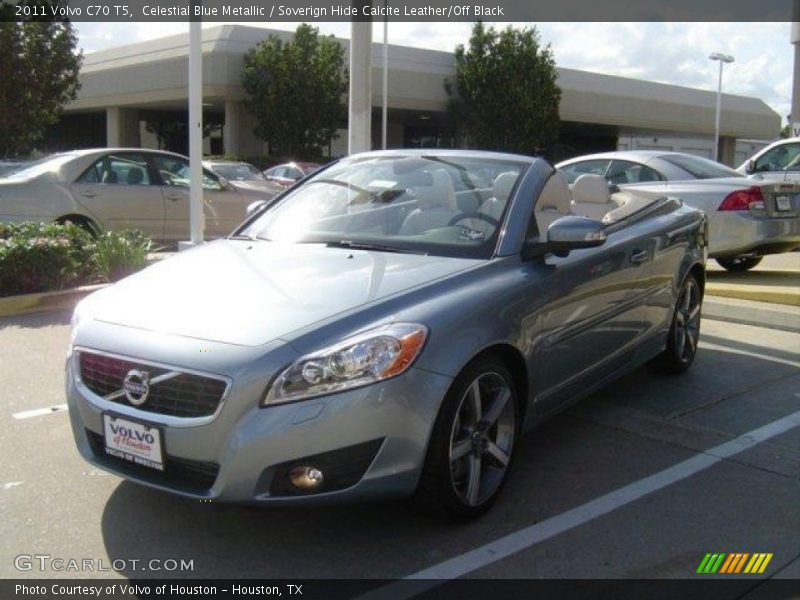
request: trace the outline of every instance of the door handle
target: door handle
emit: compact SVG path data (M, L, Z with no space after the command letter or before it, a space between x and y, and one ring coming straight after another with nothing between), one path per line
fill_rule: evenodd
M169 194L165 197L171 201L176 202L174 201L178 201L182 199L182 195L178 194Z
M635 251L630 257L630 262L636 264L645 263L649 258L649 253L646 249L641 251Z
M96 193L90 190L86 190L81 193L81 196L85 197L90 199L96 197L97 195Z

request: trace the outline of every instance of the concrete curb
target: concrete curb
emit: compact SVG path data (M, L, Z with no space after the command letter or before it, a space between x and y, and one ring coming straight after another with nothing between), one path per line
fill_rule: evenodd
M800 306L800 290L789 286L785 287L761 285L747 285L710 282L706 284L705 292L707 295L741 299L767 303Z
M79 300L93 292L103 288L110 284L99 284L49 292L4 297L0 298L0 318L43 312L51 312L72 309Z
M762 302L743 299L707 295L704 299L702 310L703 318L782 330L800 333L800 307L780 304L769 304Z

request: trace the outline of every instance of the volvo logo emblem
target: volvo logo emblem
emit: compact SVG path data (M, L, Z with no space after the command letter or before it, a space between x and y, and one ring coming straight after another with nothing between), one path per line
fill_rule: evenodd
M128 372L125 377L123 383L123 389L126 397L129 403L134 406L141 406L146 402L150 389L149 381L150 377L148 372L134 369Z

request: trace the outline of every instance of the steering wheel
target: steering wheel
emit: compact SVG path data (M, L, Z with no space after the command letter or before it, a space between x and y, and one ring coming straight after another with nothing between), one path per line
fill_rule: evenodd
M460 221L468 219L476 219L485 221L495 227L499 227L500 222L492 216L479 212L475 211L473 212L462 212L452 217L446 225L450 226L454 225Z

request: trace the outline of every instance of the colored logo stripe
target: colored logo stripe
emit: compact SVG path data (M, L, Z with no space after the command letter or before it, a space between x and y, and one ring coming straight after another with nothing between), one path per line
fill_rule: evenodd
M771 553L755 553L743 572L747 573L763 573L774 555Z
M711 574L716 573L726 555L725 553L713 553L715 554L708 553L704 558L697 570L697 573Z
M772 553L733 553L729 554L723 553L707 553L701 562L696 572L702 574L714 574L718 572L721 574L757 574L764 573L773 556Z
M721 573L731 574L740 572L750 555L749 553L735 553L730 555L731 558L725 564L720 572Z

